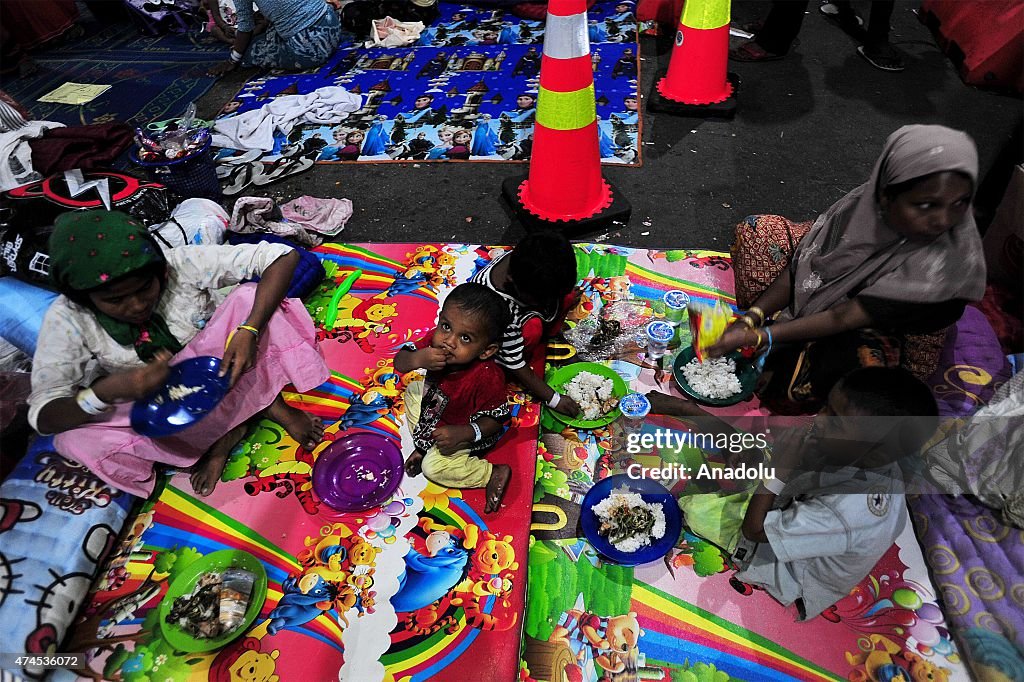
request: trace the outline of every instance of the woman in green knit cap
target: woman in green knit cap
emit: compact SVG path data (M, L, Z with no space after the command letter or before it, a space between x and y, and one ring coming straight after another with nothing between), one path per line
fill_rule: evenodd
M54 434L57 452L86 466L113 486L145 498L155 485L154 463L192 469L191 484L200 496L213 491L231 449L244 437L246 420L260 413L280 423L297 442L311 450L323 436L321 420L287 405L279 393L287 383L304 392L324 382L330 374L316 344L312 320L300 302L284 299L299 256L290 247L278 244L181 246L162 253L143 225L120 211L90 210L60 215L50 240L50 275L61 294L44 317L33 365L29 420L40 434ZM131 403L163 386L171 365L199 355L222 357L221 371L232 387L221 403L204 419L172 437L153 439L137 434L130 426ZM259 283L239 285L217 306L216 290L259 276Z

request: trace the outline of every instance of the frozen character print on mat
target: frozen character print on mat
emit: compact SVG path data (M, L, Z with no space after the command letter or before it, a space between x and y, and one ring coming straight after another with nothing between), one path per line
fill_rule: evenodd
M386 116L379 115L373 122L366 134L362 150L362 155L368 157L372 157L384 155L391 144L391 137L385 129Z
M395 160L425 160L434 145L427 137L427 133L422 131L417 133L415 138L395 144L388 148L387 152L389 157Z
M319 160L328 161L353 161L358 160L365 135L361 130L338 128L334 130L335 145L325 147L319 156Z
M472 138L470 131L463 129L459 129L453 134L452 141L452 146L447 153L447 158L454 160L468 160L470 157L470 149L469 145Z
M497 148L500 143L498 136L494 131L491 126L492 117L488 114L481 114L476 123L473 138L471 152L473 156L490 157L497 155Z
M447 127L443 127L436 132L439 139L437 144L430 149L427 156L427 160L439 160L449 158L448 153L453 145L453 140L456 129Z
M435 120L439 112L432 107L434 100L434 96L430 94L425 93L418 96L414 102L414 107L412 111L400 113L396 116L396 120L402 120L408 126L419 126L441 122Z

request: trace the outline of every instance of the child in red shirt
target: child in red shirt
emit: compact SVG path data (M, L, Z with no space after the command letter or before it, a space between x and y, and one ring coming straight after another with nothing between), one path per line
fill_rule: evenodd
M424 380L411 382L405 392L406 413L416 448L406 461L405 468L408 475L415 476L422 472L431 481L449 488L486 488L486 512L497 512L511 476L511 468L505 464L492 464L479 455L496 444L502 435L503 423L509 417L504 372L494 361L500 335L508 323L508 306L498 294L479 284L467 283L457 286L445 299L436 327L423 339L400 350L394 361L395 370L403 374L418 369L428 370Z

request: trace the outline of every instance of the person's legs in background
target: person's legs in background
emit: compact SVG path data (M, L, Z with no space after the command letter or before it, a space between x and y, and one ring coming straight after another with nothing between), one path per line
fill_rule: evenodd
M864 35L863 22L854 9L851 0L833 0L822 5L819 10L823 15L835 21L840 28L845 32L855 37L859 40L862 40Z
M773 0L771 9L762 27L756 32L755 37L730 51L730 58L739 61L768 61L782 58L789 52L801 28L809 0Z
M896 48L889 43L890 22L895 6L895 0L872 0L867 29L867 36L865 44L857 50L867 61L880 70L889 71L902 71L905 67L903 57Z

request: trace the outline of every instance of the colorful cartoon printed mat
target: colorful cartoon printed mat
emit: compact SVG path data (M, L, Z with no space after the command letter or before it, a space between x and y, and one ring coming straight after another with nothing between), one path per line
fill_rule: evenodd
M417 45L407 48L342 47L317 72L253 79L224 107L224 116L256 109L278 96L309 93L321 87L337 85L364 96L364 107L337 126L298 126L287 138L278 132L274 150L261 159L272 162L282 157L312 159L318 162L359 161L363 162L468 160L475 161L522 161L530 158L545 23L517 18L502 11L441 3L441 17L423 33ZM595 84L601 156L605 163L640 164L640 124L637 93L639 58L633 1L602 0L589 10L591 52Z
M740 594L730 584L725 562L716 549L687 534L665 561L633 569L603 565L575 531L582 494L609 468L602 431L561 430L561 450L546 436L538 452L535 408L520 405L516 429L491 457L512 464L517 472L501 513L483 518L481 492L445 490L408 478L390 503L363 516L329 513L310 490L311 465L323 448L307 454L269 421L234 454L213 496L199 501L186 492L187 480L178 475L132 523L133 529L95 587L69 650L90 650L94 674L109 679L237 679L244 668L260 678L374 680L512 679L517 669L521 679L614 679L845 679L890 664L967 680L936 603L918 545L907 532L854 593L822 617L801 625L764 593ZM308 301L335 376L316 391L288 398L330 421L329 435L362 428L411 445L403 427L400 377L395 376L390 359L401 343L432 325L439 295L497 255L499 250L440 244L321 247L321 255L335 285L356 269L362 271L350 293L334 301L337 288L330 283ZM197 557L227 547L245 549L264 562L271 580L268 598L254 626L231 646L209 654L180 654L162 638L156 610L168 585ZM569 317L578 323L630 294L638 302L657 300L667 289L681 288L695 298L730 297L731 267L724 254L704 251L645 251L601 245L577 250L584 295ZM431 566L430 534L448 531L450 552L462 566L453 580L441 566L425 580L443 596L409 611L396 613L391 601L423 602L427 597L399 593L398 578L410 560ZM642 349L627 343L614 366L635 387L647 390L667 378L643 366ZM564 616L586 618L589 613L606 618L602 641L565 641L554 628ZM528 557L532 584L524 609L524 565ZM535 529L526 536L531 488ZM323 328L329 310L339 310L337 324ZM519 628L523 627L525 660L518 660ZM731 413L757 411L749 402ZM524 474L535 466L536 486ZM650 425L672 426L671 421L652 419Z
M697 450L608 454L609 429L581 430L550 422L545 413L537 467L529 561L529 583L520 680L623 680L660 679L677 681L778 680L892 680L902 669L905 679L969 680L947 627L919 545L909 526L872 572L850 595L810 623L796 623L793 615L762 591L739 591L745 586L730 581L733 571L719 549L686 532L666 558L636 568L605 564L577 530L583 496L593 483L635 461L647 465L661 461L693 463L704 456ZM647 251L602 246L588 247L590 262L581 262L581 271L590 268L577 318L584 318L627 296L656 302L668 289L681 289L693 297L721 296L731 300L732 275L726 254L695 251ZM643 353L634 343L609 363L635 389L645 392L655 387L676 392L671 379L644 364ZM683 422L663 417L649 417L645 429L689 430ZM717 411L737 415L757 412L756 402Z
M243 679L371 680L510 679L517 671L533 472L537 439L537 409L515 393L512 427L488 459L510 464L515 472L500 513L483 515L483 491L442 489L420 477L405 478L391 500L363 514L340 514L323 505L311 488L312 465L332 440L360 431L382 435L412 452L403 406L404 379L394 373L392 359L401 345L433 327L440 297L500 252L459 245L422 244L326 245L318 249L329 278L308 300L333 377L315 391L285 398L328 421L327 443L307 453L271 422L264 422L233 454L213 495L197 500L184 475L174 476L131 524L132 530L100 577L76 626L72 650L90 652L94 677L111 680L216 680ZM265 605L251 629L225 649L204 654L177 653L163 636L157 610L170 584L198 558L224 548L248 551L264 564L270 581ZM341 295L338 284L357 269L361 273L349 292ZM337 311L334 323L326 326L328 312Z
M6 649L31 655L51 653L63 639L73 616L79 609L90 588L92 576L112 550L136 498L108 486L87 469L52 452L52 439L39 437L0 486L0 640ZM31 661L19 669L12 657L2 662L4 679L11 673L33 679L41 678L45 672Z

